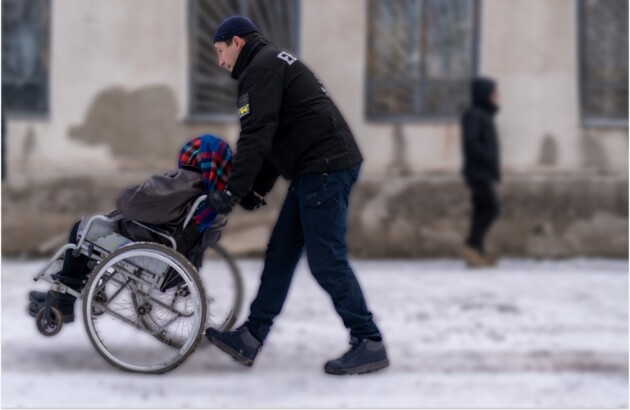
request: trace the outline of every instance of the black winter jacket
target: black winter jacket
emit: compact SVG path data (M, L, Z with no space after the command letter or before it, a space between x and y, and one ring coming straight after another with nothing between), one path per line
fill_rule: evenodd
M269 191L279 175L289 180L308 173L322 173L340 170L360 163L363 159L349 126L319 80L301 61L289 54L273 47L263 37L256 37L246 43L238 58L231 76L239 81L237 106L241 125L241 131L228 182L229 191L242 198L252 189L263 196Z
M472 81L471 88L472 106L464 113L461 120L463 157L464 163L462 174L467 181L500 181L501 177L500 168L500 157L498 136L494 122L494 116L498 111L498 107L493 104L490 98L496 86L494 81L484 78L479 78Z

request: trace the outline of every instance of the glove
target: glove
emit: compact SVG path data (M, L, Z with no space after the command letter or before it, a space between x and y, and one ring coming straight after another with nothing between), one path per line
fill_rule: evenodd
M267 204L263 197L258 194L251 189L246 196L242 198L240 204L245 210L252 211L258 208Z
M231 212L233 207L242 201L239 197L233 195L228 189L221 191L214 191L208 194L206 199L206 203L208 207L215 211L219 214L227 214Z

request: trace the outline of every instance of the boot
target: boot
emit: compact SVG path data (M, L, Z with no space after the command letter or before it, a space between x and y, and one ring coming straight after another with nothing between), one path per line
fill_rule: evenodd
M262 343L252 335L245 323L233 331L222 332L212 328L206 329L206 335L210 342L215 345L228 354L241 364L248 366L252 366L255 358L262 345Z
M385 348L382 342L368 339L360 339L352 336L350 344L352 345L351 349L338 359L328 361L325 365L324 369L326 373L336 375L362 374L379 370L389 366L389 362Z
M76 299L74 296L67 294L62 294L57 292L49 291L52 292L54 297L52 306L56 308L61 312L64 323L70 323L74 321L74 303ZM45 307L47 295L48 292L31 291L29 294L29 306L28 310L31 317L36 317L40 310Z
M473 268L482 268L494 266L480 251L468 245L464 245L460 250L460 254L465 260L468 267Z
M489 267L496 267L498 262L498 258L496 255L492 255L487 253L482 256L486 259L486 260Z

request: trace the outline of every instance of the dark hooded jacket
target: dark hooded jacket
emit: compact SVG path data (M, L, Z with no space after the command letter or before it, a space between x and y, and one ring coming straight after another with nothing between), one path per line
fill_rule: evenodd
M363 159L348 125L319 80L301 61L287 53L272 47L263 37L257 37L246 42L234 66L232 77L238 80L238 99L237 104L241 127L241 131L228 183L229 191L242 198L252 189L263 196L269 191L279 175L290 180L304 174L331 172L347 168L360 163Z
M472 106L462 115L461 126L462 130L463 166L462 174L467 181L492 181L497 182L501 180L500 167L500 157L498 136L494 122L494 117L499 108L489 99L496 87L495 81L485 78L477 78L471 82L471 94Z

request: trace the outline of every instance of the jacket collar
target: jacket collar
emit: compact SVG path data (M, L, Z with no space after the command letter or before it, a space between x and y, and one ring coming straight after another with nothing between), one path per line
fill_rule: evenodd
M238 80L239 77L245 69L251 62L257 53L264 47L270 44L270 42L262 37L258 36L251 40L246 43L238 57L233 70L231 74L231 77Z

